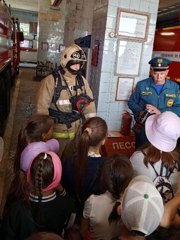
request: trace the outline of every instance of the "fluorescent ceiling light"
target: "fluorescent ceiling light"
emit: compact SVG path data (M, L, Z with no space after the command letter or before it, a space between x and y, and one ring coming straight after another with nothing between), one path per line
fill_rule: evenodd
M172 36L176 34L173 32L161 32L160 35L165 36Z

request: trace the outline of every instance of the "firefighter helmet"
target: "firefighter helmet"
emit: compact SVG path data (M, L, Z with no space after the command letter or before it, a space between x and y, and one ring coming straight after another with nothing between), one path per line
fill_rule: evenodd
M86 56L84 52L79 46L75 44L71 44L71 45L65 48L61 55L60 63L63 68L66 68L68 64L68 66L70 66L74 64L75 64L79 63L82 67L83 64L86 60Z

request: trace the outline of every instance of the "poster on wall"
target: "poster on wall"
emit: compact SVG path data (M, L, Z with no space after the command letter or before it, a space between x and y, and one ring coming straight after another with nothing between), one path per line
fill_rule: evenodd
M126 40L119 40L118 45L117 53L116 66L115 73L118 75L125 75L129 76L130 75L137 76L139 72L139 68L141 56L142 48L142 44L143 43L134 41Z
M117 83L116 94L116 96L115 100L118 101L128 101L132 92L134 85L134 78L120 77L119 76Z
M119 37L124 38L122 37L131 39L138 40L146 41L147 39L147 34L149 26L149 20L150 16L149 13L130 10L118 8L116 24L116 35Z

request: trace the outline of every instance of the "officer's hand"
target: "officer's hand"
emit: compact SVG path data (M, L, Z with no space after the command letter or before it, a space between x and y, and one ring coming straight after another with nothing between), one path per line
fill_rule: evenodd
M148 104L147 103L146 108L151 114L159 114L162 113L158 110L160 109L158 109L154 106L150 104Z

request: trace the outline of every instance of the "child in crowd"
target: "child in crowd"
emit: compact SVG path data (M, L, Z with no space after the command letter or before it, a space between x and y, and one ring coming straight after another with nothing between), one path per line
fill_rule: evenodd
M70 223L73 224L74 217L74 201L70 197L57 194L55 189L58 185L61 179L62 171L61 161L57 155L53 152L45 152L39 154L30 164L27 174L27 179L29 192L29 196L28 200L22 199L12 203L7 213L4 217L2 224L2 240L10 239L14 239L23 240L31 234L38 231L42 231L53 232L57 234L61 235L64 228L68 227Z
M145 175L149 177L154 183L157 188L161 194L165 203L169 201L174 195L178 189L178 184L180 187L180 181L179 177L180 169L180 155L176 148L177 140L180 136L180 119L175 113L168 111L159 114L155 114L148 117L146 121L145 126L146 135L149 141L149 144L144 146L140 150L135 152L131 157L130 160L133 166L135 175Z
M44 115L38 114L37 115L33 115L27 122L24 128L21 129L19 133L18 138L16 153L14 167L14 172L19 171L20 167L20 158L21 154L24 149L29 143L42 141L46 142L48 140L52 138L53 128L54 124L54 120L50 117L48 115Z
M113 238L113 240L142 240L144 239L157 229L163 216L164 208L162 197L156 188L153 183L148 177L144 176L138 176L133 178L126 189L124 193L121 201L121 205L119 205L118 212L121 217L123 224L120 234L117 238Z
M81 231L84 238L89 228L91 238L94 240L105 239L103 240L108 240L116 236L120 233L120 227L121 223L120 218L117 214L117 209L120 204L120 199L125 189L133 176L133 169L129 160L126 156L122 155L115 155L110 158L105 160L102 169L102 183L104 187L105 191L103 194L97 195L92 195L86 200L83 213L83 218L81 224Z
M27 199L28 197L28 185L26 177L26 174L33 159L38 156L41 152L45 152L49 151L58 152L59 148L59 144L57 140L56 139L52 139L45 142L42 141L29 143L22 152L20 158L20 164L19 175L17 171L16 174L16 180L20 179L19 180L19 182L14 182L13 188L11 188L11 191L8 196L4 210L4 215L7 210L11 204L13 202L19 199ZM65 190L60 183L59 184L56 188L56 190L62 194L63 197L66 193Z
M27 145L22 152L20 158L20 168L24 173L28 173L27 172L32 161L39 153L44 152L51 151L57 153L59 149L59 144L57 140L56 139L52 139L45 142L41 141L37 142L33 142Z
M33 234L27 238L25 239L28 240L63 240L63 238L62 238L58 235L54 233L44 232L38 232Z
M26 146L28 146L28 149L31 149L31 160L36 156L41 152L46 151L51 151L58 152L59 150L59 144L57 140L53 139L51 139L52 137L53 126L54 124L53 119L46 115L33 115L28 121L25 127L21 129L21 130L18 136L18 139L16 152L14 166L14 177L11 184L7 198L4 210L4 214L11 203L13 201L23 198L26 193L26 182L24 179L24 173L28 169L25 169L21 168L20 163L21 155ZM38 151L34 149L33 148L33 147L28 145L31 143L36 144L35 142L40 142L41 148L38 144L38 147L34 146L34 148L38 148ZM27 158L27 161L25 160L24 159L23 166L28 160ZM38 154L34 156L34 150Z
M69 228L65 230L64 236L64 240L83 240L83 238L80 232L79 227L80 226L74 225Z
M80 136L78 144L77 155L65 160L63 168L62 184L68 192L76 198L78 207L79 218L77 218L78 224L82 215L83 207L84 203L89 196L94 193L97 194L101 192L100 187L100 173L102 165L105 159L100 153L101 147L105 142L108 132L108 128L106 122L102 118L98 117L92 117L86 121L82 127L82 132Z
M83 239L81 235L77 226L75 225L72 226L65 230L64 235L64 237L63 238L58 235L54 233L46 232L38 232L33 234L26 239L27 240L83 240Z

